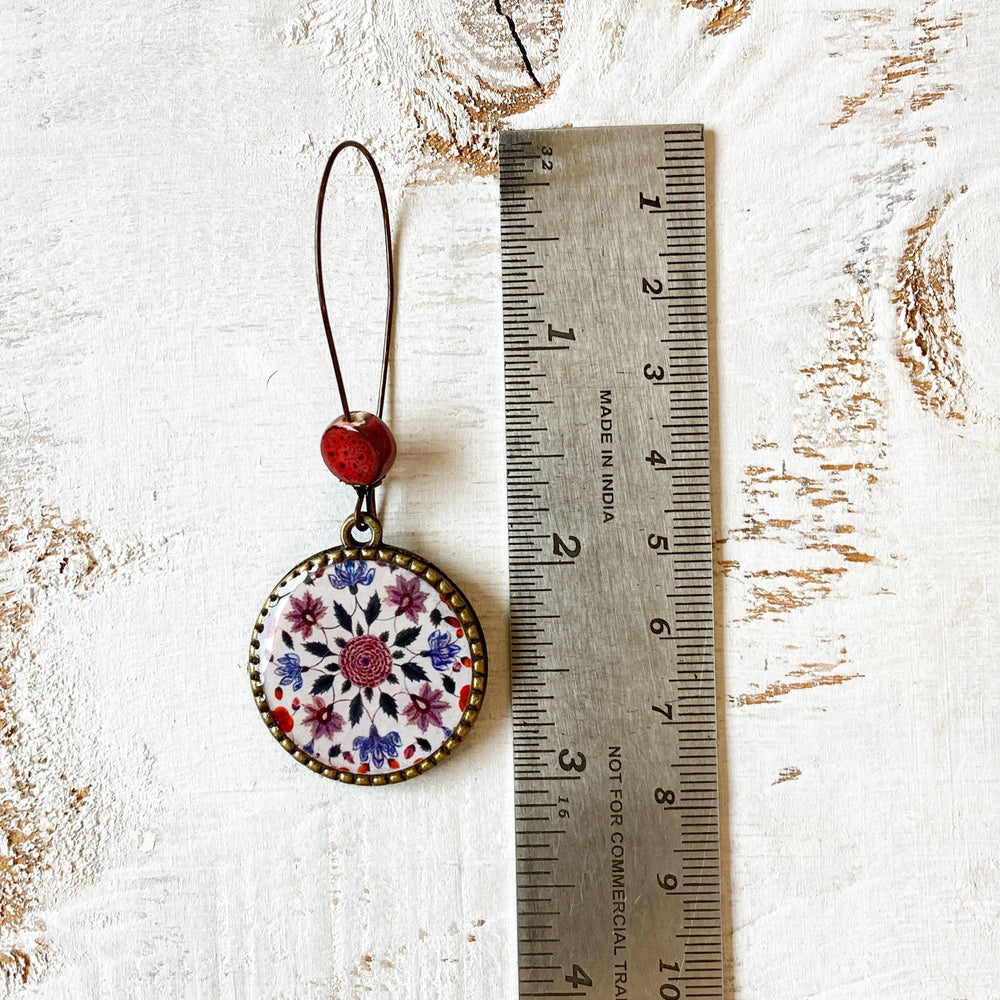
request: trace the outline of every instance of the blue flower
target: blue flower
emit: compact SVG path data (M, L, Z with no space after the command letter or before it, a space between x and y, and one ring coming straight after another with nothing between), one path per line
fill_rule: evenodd
M380 767L384 764L387 757L395 757L401 744L401 739L398 732L394 731L380 737L374 724L370 729L369 737L356 737L353 742L353 748L359 752L361 762L366 764L370 761L373 766Z
M334 567L332 573L328 575L329 582L336 589L342 589L349 588L352 593L356 593L358 586L369 585L374 581L375 567L370 568L366 562L347 561Z
M434 667L440 671L449 667L459 654L461 646L451 640L450 636L445 631L436 631L430 635L428 641L429 649L428 654Z
M292 690L297 691L303 687L302 667L299 656L294 653L288 653L277 659L278 665L276 672L279 677L281 686L292 685Z

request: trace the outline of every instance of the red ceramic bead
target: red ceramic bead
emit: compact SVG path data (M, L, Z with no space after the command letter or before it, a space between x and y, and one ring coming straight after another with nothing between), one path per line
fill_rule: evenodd
M331 423L324 431L321 442L321 450L325 464L338 479L353 486L372 486L381 481L392 466L396 455L396 446L394 438L387 425L378 417L364 411L352 411L348 417L341 416Z

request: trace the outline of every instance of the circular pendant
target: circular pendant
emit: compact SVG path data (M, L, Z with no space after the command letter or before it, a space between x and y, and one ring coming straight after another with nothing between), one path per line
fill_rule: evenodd
M276 585L259 614L250 645L249 669L254 697L266 725L285 749L315 772L348 783L382 785L412 778L445 759L468 732L482 704L487 678L486 648L477 616L459 589L439 569L410 552L381 544L381 528L375 517L361 516L372 537L366 544L353 538L354 515L343 525L342 546L323 551L297 565Z

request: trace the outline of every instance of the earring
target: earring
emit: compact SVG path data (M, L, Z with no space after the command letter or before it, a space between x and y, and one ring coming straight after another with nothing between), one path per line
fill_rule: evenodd
M320 183L315 226L316 277L322 318L343 412L322 432L321 455L332 474L357 489L357 505L341 526L341 545L319 552L290 570L273 589L256 620L250 645L249 670L254 700L271 733L294 758L317 773L346 783L378 785L396 783L419 775L448 757L467 733L480 711L487 680L487 653L479 619L461 591L439 568L412 552L384 543L374 494L395 461L397 444L382 417L392 339L395 295L389 214L381 176L370 152L358 142L346 141L336 147L328 160ZM375 414L349 408L326 304L322 272L321 227L326 188L334 161L345 148L357 148L373 171L381 205L387 274L387 303L380 386Z

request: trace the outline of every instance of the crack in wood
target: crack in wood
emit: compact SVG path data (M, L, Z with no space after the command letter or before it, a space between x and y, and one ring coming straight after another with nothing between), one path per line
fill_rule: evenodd
M454 176L456 171L484 176L497 173L497 133L507 118L533 108L551 96L560 84L556 61L563 24L563 0L495 0L491 5L445 0L431 8L388 0L378 17L368 8L362 25L357 24L357 10L334 0L311 0L280 35L285 44L308 47L331 82L346 115L338 121L338 134L362 134L380 161L397 165L403 183L423 184ZM332 138L308 136L301 155L314 161L319 146L328 146Z
M536 76L533 69L526 50L518 32L512 17L504 12L501 5L500 0L494 0L494 6L497 13L506 20L511 35L517 47L520 54L526 70L531 79L537 88L542 89L542 85Z

